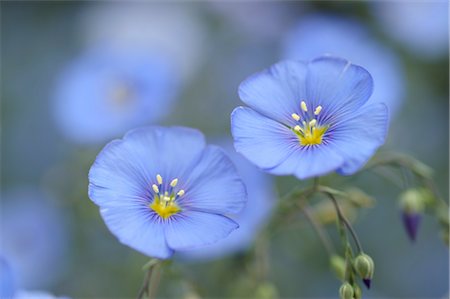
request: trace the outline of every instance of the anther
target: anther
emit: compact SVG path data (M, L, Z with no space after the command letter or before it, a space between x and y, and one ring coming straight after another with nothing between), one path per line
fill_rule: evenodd
M299 121L300 120L300 116L298 114L294 113L291 115L292 117L295 121Z
M294 128L295 131L300 132L302 130L300 126L298 125L297 124Z
M309 123L310 128L311 127L314 127L315 126L317 122L316 119L312 119Z
M323 107L319 105L319 106L316 107L314 113L316 115L317 115L321 112L322 108Z
M178 179L176 178L172 180L170 184L171 187L175 187L177 185L178 181Z
M307 106L304 100L303 102L302 100L301 105L301 109L305 112L309 111L307 110Z
M157 174L156 178L159 185L161 185L163 181L162 178L163 177L159 174Z
M158 194L159 193L159 189L157 185L155 184L153 184L152 187L153 191Z
M182 196L186 193L185 192L184 190L180 190L179 192L178 190L177 196L181 197Z

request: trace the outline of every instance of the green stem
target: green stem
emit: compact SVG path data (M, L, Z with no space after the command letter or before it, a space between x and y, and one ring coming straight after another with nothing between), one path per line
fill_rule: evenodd
M346 227L350 233L356 245L359 252L363 254L363 251L362 246L356 233L350 223L343 214L337 201L335 197L332 193L326 192L324 193L330 198L334 205L338 216L338 218Z
M156 289L159 283L159 270L161 262L161 261L156 259L152 259L147 263L143 266L143 268L146 272L144 279L144 280L140 289L137 296L137 299L142 299L147 294L147 298L151 299L153 297L151 297L156 291Z

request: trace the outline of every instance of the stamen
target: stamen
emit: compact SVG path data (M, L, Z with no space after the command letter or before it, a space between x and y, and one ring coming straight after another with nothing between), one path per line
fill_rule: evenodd
M300 116L298 114L294 113L291 115L292 117L295 121L299 121L300 120Z
M177 196L181 197L182 196L186 193L185 192L184 190L180 190L179 192L178 190Z
M158 194L159 194L159 189L157 185L155 184L153 184L152 187L153 191Z
M310 127L314 127L315 126L317 122L316 119L314 119L310 121L309 124Z
M303 102L302 100L301 105L301 109L305 112L309 111L307 110L307 106L304 100Z
M295 131L300 132L302 131L301 127L298 125L297 124L294 128Z
M178 181L178 179L176 178L172 180L170 184L171 187L175 187L177 185Z
M323 107L319 105L319 106L316 107L314 113L316 115L317 115L321 112L322 108Z
M160 174L157 174L156 178L159 185L162 185L163 182L162 177Z

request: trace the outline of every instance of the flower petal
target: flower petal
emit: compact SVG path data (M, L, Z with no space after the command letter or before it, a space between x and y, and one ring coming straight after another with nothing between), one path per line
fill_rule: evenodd
M247 198L245 186L231 161L221 148L217 146L208 146L204 151L197 165L183 177L188 177L187 182L179 186L186 191L185 195L178 200L179 205L183 209L202 211L224 214L232 213L237 213L244 207Z
M275 167L287 158L293 151L298 144L298 140L294 133L287 127L273 120L268 118L249 108L245 107L238 107L232 112L231 119L231 127L234 140L234 144L236 151L242 154L250 161L262 169L266 169Z
M237 223L227 217L220 215L195 211L184 211L169 218L165 232L169 247L176 250L183 250L196 248L213 243L229 235L231 232L239 227Z
M144 254L156 258L164 259L168 258L173 254L173 250L168 247L164 233L165 227L165 223L152 211L147 207L109 207L100 209L101 214L110 231L118 238L120 242L139 251Z
M202 152L205 146L204 136L198 130L180 127L165 128L159 127L146 127L130 131L122 140L115 140L109 143L99 154L89 172L89 197L98 205L122 205L126 202L144 203L148 198L148 193L151 189L151 185L156 182L156 175L161 174L166 180L165 184L170 184L169 180L179 176L185 172Z
M308 65L308 70L306 78L307 104L313 107L322 106L322 111L318 118L323 122L327 122L323 117L330 117L335 118L357 109L365 104L372 93L373 87L373 81L371 75L362 67L352 64L348 61L343 59L329 56L324 56L313 60Z
M322 144L307 148L305 147L300 147L281 164L267 171L276 175L284 175L293 174L300 179L304 179L324 175L335 170L345 162L342 157L325 144Z
M306 94L305 83L305 78L307 70L305 63L298 61L284 61L274 65L270 68L253 75L241 83L239 87L239 95L242 101L261 114L285 124L292 122L291 113L300 113L300 101L305 98Z
M375 103L377 104L367 105L357 111L353 117L337 124L336 128L333 132L333 147L345 158L345 164L337 172L344 175L349 175L354 173L365 164L368 160L384 142L388 127L388 113L386 105L382 103Z

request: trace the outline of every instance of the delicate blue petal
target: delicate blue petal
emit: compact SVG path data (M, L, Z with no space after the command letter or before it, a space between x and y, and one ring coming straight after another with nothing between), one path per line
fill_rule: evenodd
M230 158L234 163L240 175L245 183L248 194L248 201L244 209L237 215L232 217L239 225L239 229L235 230L227 237L218 241L213 244L196 249L187 251L183 251L181 257L184 259L195 259L208 260L218 258L235 253L235 252L244 250L251 246L261 230L269 219L275 205L277 197L274 191L273 177L267 175L260 171L247 160L235 151L227 140L221 140L217 143L223 147Z
M373 85L373 81L371 75L363 68L353 64L349 61L339 58L323 56L312 61L308 64L308 71L306 81L307 96L306 103L312 107L322 106L322 111L318 118L320 120L326 120L325 117L338 117L343 114L350 113L362 106L369 98L372 93Z
M344 160L336 151L334 151L328 146L322 144L310 147L298 147L297 150L279 165L274 168L268 170L268 172L278 175L284 175L293 174L300 179L304 179L323 175L333 171L343 164Z
M231 116L231 127L236 151L244 155L246 158L259 167L265 169L275 167L287 158L298 146L298 139L294 133L287 127L275 121L268 118L249 108L243 107L238 107L233 112Z
M239 95L242 101L258 112L266 116L282 123L286 123L292 121L291 114L300 112L300 101L305 98L306 94L305 86L306 66L303 62L295 61L283 61L262 72L255 74L240 84L239 89Z
M10 265L4 257L0 255L0 298L5 299L9 299L14 297L14 293L16 292L16 283L14 277L13 272Z
M186 182L180 184L180 188L186 191L185 195L178 200L179 206L184 209L224 214L232 213L231 214L237 213L244 207L246 200L246 189L234 166L223 150L216 146L208 146L204 151L197 165L183 177L188 177Z
M147 127L130 131L122 140L116 140L111 142L101 151L89 172L89 197L98 205L110 206L134 204L140 205L148 202L152 184L156 183L156 175L160 174L166 179L164 183L169 184L171 180L182 175L201 154L205 146L204 136L197 130L180 127L165 128L159 127Z
M345 159L345 164L338 169L338 173L346 175L352 174L364 165L367 161L384 142L388 126L388 114L386 105L379 103L367 105L357 111L352 118L348 119L343 122L336 125L336 128L333 132L333 138L332 145Z
M139 207L135 206L123 207L109 207L100 209L101 214L108 228L122 243L131 247L151 257L163 259L169 258L173 254L173 250L168 247L164 232L165 228L165 224L149 207L143 206Z
M287 59L310 60L321 55L328 54L344 57L356 64L364 66L374 79L374 90L369 102L386 102L391 116L397 111L403 99L405 92L404 76L401 61L394 51L377 39L364 24L352 18L329 14L309 14L300 19L285 36L283 46L284 57ZM393 13L399 21L398 13ZM405 24L400 21L398 25Z
M172 249L181 250L191 249L214 243L230 234L231 232L239 227L237 223L230 219L224 216L216 214L206 213L195 211L182 211L182 212L171 217L170 217L165 231L168 244Z

